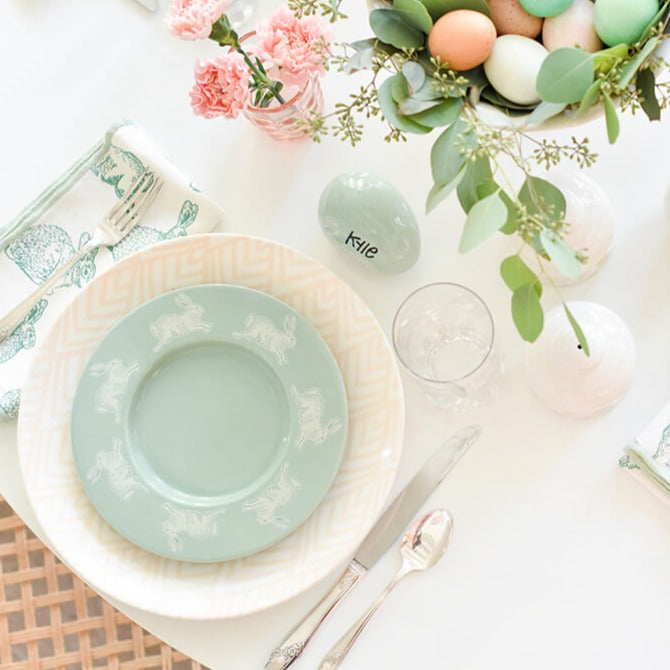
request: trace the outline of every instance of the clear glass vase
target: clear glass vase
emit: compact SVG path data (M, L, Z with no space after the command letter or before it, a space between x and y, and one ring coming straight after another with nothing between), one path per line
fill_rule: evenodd
M284 82L284 88L281 93L285 101L283 105L274 99L268 107L258 107L250 105L245 108L243 113L254 125L264 131L273 138L281 141L299 139L308 137L304 131L304 121L314 113L321 113L324 105L324 98L319 76L312 75L298 79L290 75L284 76L280 69L272 67L268 70L268 77ZM255 36L255 30L241 37L239 42L253 45Z
M276 140L293 140L307 137L304 131L304 122L313 112L320 113L323 109L323 94L319 78L315 75L307 79L306 83L283 104L272 105L266 108L248 106L244 111L245 116L256 126L264 131Z

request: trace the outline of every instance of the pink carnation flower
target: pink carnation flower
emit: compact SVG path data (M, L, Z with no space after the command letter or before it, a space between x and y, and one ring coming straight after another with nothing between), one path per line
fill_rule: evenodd
M209 37L213 25L222 15L230 0L174 0L167 13L164 20L168 28L172 34L183 39L197 40Z
M235 52L230 52L211 61L197 63L195 70L195 85L190 93L191 103L195 113L206 118L213 118L219 116L224 116L230 119L236 118L249 102L250 94L248 83L250 73L241 55Z
M278 68L284 70L295 78L305 80L310 74L321 74L325 72L323 54L319 51L331 40L331 34L322 18L312 14L299 19L287 6L283 6L269 19L257 27L257 43L254 50L261 59L270 61Z

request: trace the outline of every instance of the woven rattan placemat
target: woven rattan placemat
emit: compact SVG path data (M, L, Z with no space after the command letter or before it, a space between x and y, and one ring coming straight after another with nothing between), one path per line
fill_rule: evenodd
M203 666L178 652L130 620L81 581L42 544L14 512L7 502L0 498L0 669L5 670L85 670L92 668L109 668L113 670L208 670Z

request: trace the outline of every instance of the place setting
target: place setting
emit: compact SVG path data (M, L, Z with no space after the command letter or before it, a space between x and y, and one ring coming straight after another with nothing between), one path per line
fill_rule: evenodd
M208 626L254 618L296 602L306 605L298 616L282 618L282 635L260 635L266 670L300 667L313 639L327 640L317 668L357 667L354 646L377 615L407 588L404 577L435 583L435 601L448 597L439 587L462 532L458 505L451 509L448 476L460 501L457 464L469 454L478 468L500 444L485 420L506 403L510 376L528 391L524 406L533 420L564 429L578 421L601 421L635 390L641 352L637 326L600 287L620 230L612 191L584 172L598 159L588 140L545 140L547 133L599 123L609 144L621 143L619 114L633 107L655 122L669 102L664 82L670 1L628 4L623 0L449 0L369 0L359 40L336 41L339 23L348 21L344 2L294 0L270 13L249 0L176 0L166 3L138 0L161 25L164 39L189 41L194 72L183 102L205 124L242 124L274 147L362 142L367 123L383 123L388 145L435 133L425 159L430 183L419 210L406 184L359 164L347 171L324 169L322 187L301 220L327 247L332 263L266 236L249 234L133 120L119 120L0 231L0 420L16 426L17 471L40 536L66 568L97 593L153 620ZM670 415L667 405L645 429L643 416L622 440L612 461L666 499L670 488ZM455 252L496 267L470 283L462 265L421 271L422 259L436 257L426 220L448 207L450 198L462 213ZM345 623L332 614L368 574L393 560L396 574ZM393 281L391 317L363 294L358 289L380 286ZM328 87L335 75L369 81L339 102ZM417 433L422 437L421 453L408 454ZM486 471L487 487L501 485Z

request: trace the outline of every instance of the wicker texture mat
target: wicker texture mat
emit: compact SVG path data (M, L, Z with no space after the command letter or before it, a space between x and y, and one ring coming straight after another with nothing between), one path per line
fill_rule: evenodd
M23 523L4 500L0 497L0 669L5 670L86 670L99 667L115 670L208 670L203 666L178 652L131 621L82 582L48 550Z

